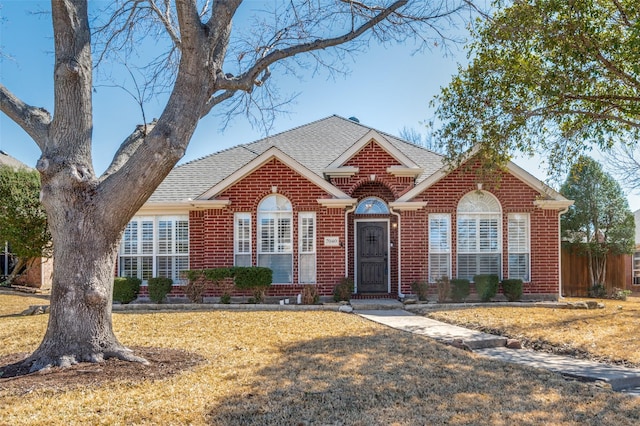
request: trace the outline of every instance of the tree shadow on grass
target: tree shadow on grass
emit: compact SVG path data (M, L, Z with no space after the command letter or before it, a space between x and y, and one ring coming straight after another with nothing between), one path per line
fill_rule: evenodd
M568 381L550 372L494 361L436 343L426 338L390 330L385 330L371 335L315 339L282 347L278 362L260 370L246 388L231 397L217 402L208 415L209 423L216 425L276 425L339 424L353 425L498 424L635 424L640 418L640 398L635 399L590 385Z

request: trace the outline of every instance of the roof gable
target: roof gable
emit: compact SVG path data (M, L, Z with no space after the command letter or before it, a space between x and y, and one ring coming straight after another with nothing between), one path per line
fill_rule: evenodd
M573 201L567 199L558 192L553 189L513 162L509 161L506 166L506 171L513 176L545 197L544 199L537 200L535 204L542 208L547 208L560 209L565 208L573 204ZM438 182L456 169L450 169L448 165L445 165L441 168L401 196L397 201L400 202L408 202ZM473 158L474 153L472 150L463 162L463 164Z
M412 171L416 177L424 171L417 164L401 151L397 148L385 137L375 130L371 129L333 161L324 171L328 175L339 174L343 168L349 168L349 166L345 166L348 161L353 158L370 143L375 143L398 162L401 166L392 166L396 170L408 170L410 174Z
M169 203L198 198L264 153L274 147L292 159L307 171L314 174L321 180L325 180L328 167L355 145L364 145L372 139L392 156L404 160L399 162L401 166L392 166L388 172L397 175L416 177L416 182L421 182L442 166L442 157L436 153L383 132L373 130L369 127L349 119L334 115L246 144L240 144L178 166L172 170L151 196L148 203ZM341 167L340 172L347 175L357 172L357 168Z
M308 169L291 157L275 147L272 147L237 170L197 197L198 200L207 200L212 199L255 171L267 163L274 159L278 160L325 191L336 199L351 200L349 196L319 176Z

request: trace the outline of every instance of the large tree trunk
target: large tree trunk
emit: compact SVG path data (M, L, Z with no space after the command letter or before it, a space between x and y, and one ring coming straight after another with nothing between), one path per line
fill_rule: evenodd
M43 188L43 200L47 206L54 245L54 265L50 315L47 331L38 349L25 361L33 371L53 366L66 366L80 362L98 362L111 357L134 361L147 362L143 359L136 357L118 341L113 332L111 318L112 298L115 258L120 237L119 221L114 218L106 217L92 206L85 190L72 191L74 199L59 197L61 188L45 184Z

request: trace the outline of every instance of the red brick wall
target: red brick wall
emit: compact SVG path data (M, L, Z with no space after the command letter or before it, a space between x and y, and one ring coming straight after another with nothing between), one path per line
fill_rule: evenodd
M345 274L344 263L344 213L342 209L328 209L318 204L317 200L330 197L326 192L279 161L274 159L238 182L227 190L220 194L218 198L232 200L227 208L214 210L196 211L190 213L190 267L194 269L233 266L233 253L234 213L251 213L252 239L252 264L257 265L256 249L258 244L257 233L257 208L261 200L272 193L272 187L277 185L277 193L288 198L293 208L293 284L274 284L266 296L290 297L300 293L303 286L295 284L298 280L298 212L316 212L316 240L317 288L321 295L331 295L334 287ZM324 247L324 236L339 236L341 247ZM219 295L213 290L210 295Z
M317 286L320 295L331 296L333 288L345 274L345 247L348 251L347 275L354 278L354 220L359 216L348 213L348 234L345 241L344 223L345 209L328 209L318 204L317 199L330 197L325 191L279 161L274 159L244 178L222 193L218 198L231 200L230 205L223 209L190 212L190 265L192 269L233 266L233 248L234 212L251 213L252 239L252 262L256 266L257 230L257 208L260 201L272 193L272 186L277 186L277 193L286 196L293 205L293 284L274 284L267 295L278 297L292 297L302 291L298 281L298 212L316 212ZM390 263L391 294L397 294L399 279L402 293L411 293L410 285L413 281L426 280L428 273L428 214L433 213L451 213L452 237L452 266L455 276L456 264L456 212L458 203L464 195L477 189L477 176L473 168L464 167L451 173L415 198L415 201L427 201L427 207L416 211L402 211L400 225L396 215L365 216L369 219L378 217L390 221ZM558 294L558 211L537 209L532 203L540 194L508 173L503 175L497 186L484 182L484 189L496 196L502 206L503 275L507 276L508 263L507 250L507 222L509 213L529 213L531 232L531 282L524 285L524 292L528 294ZM333 179L332 183L354 198L360 200L369 196L377 196L389 204L413 187L413 178L395 177L385 171L390 165L398 165L397 161L376 144L370 143L345 164L359 167L359 173L351 177ZM325 247L323 243L326 236L339 236L341 247ZM401 270L398 265L398 241L402 243ZM172 294L178 295L181 289L177 286ZM214 291L207 295L219 295ZM369 178L375 174L374 182Z
M534 206L533 202L539 197L539 193L510 174L502 173L499 181L494 184L484 182L483 189L496 196L501 205L503 222L502 227L503 248L502 265L504 278L508 273L507 240L508 236L507 227L509 213L530 213L531 282L523 285L524 294L557 294L559 282L559 260L558 241L559 229L558 212L554 210L543 210ZM419 216L423 215L424 226L410 226L403 218L403 289L415 280L423 280L427 279L428 263L426 253L426 245L428 241L428 233L427 218L429 213L451 213L452 239L452 267L455 277L456 265L456 216L457 204L464 195L477 189L478 178L475 172L475 166L470 169L457 169L415 198L416 201L428 201L426 208L415 213ZM423 249L425 268L417 268L413 263L419 260L415 255Z

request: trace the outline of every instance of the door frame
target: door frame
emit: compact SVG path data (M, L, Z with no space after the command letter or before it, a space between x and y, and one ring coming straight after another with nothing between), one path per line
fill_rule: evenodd
M386 222L387 242L387 276L387 293L391 293L391 249L390 226L390 218L367 218L365 219L354 219L354 262L353 266L354 270L354 293L358 294L358 268L359 250L357 236L358 238L358 223L363 222Z

